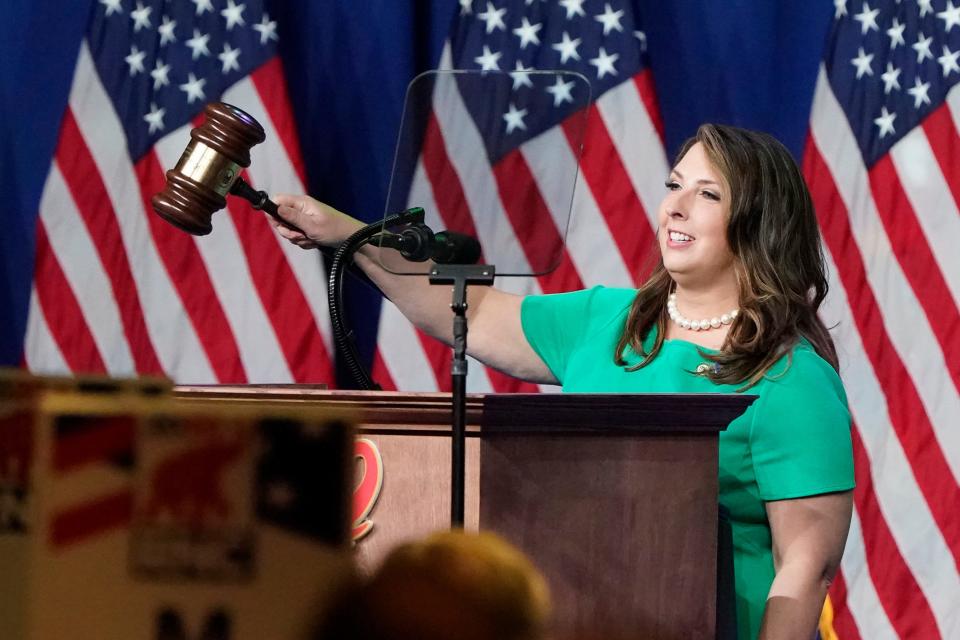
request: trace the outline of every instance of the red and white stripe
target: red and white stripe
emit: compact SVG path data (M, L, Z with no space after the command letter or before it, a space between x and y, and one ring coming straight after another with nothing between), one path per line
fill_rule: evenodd
M295 249L275 234L263 215L231 197L228 211L215 214L213 235L193 239L155 216L148 200L164 186L164 170L174 165L188 142L189 126L170 133L134 165L126 152L122 127L94 67L87 42L82 43L57 151L41 200L37 260L24 356L30 370L52 373L103 371L116 375L165 374L182 383L245 382L333 382L332 352L325 283L319 254ZM246 175L252 184L269 192L303 193L303 170L279 62L275 58L228 90L223 98L252 113L267 130L267 141L252 151L253 165Z
M55 373L70 370L62 352L53 337L45 317L39 305L36 289L32 287L29 304L29 322L26 329L25 342L25 352L28 358L26 364L29 369L42 375Z
M543 251L557 251L555 240L567 233L561 263L552 273L526 278L498 277L497 288L521 295L572 290L601 283L613 286L635 285L641 267L653 245L656 214L668 170L652 88L647 71L607 93L581 117L577 116L529 141L494 167L489 166L480 135L453 81L436 80L434 86L432 118L415 172L408 203L438 214L427 222L434 228L473 229L485 250L485 261L496 265L499 273L527 273L546 262ZM412 338L418 334L389 302L381 312L375 378L402 390L432 390L449 388L449 348ZM474 390L532 391L538 388L472 364L467 383ZM516 204L527 188L538 206L521 210ZM580 171L575 150L584 119L586 126ZM449 46L442 54L440 69L450 69ZM535 236L524 231L536 229ZM576 179L571 201L571 185Z
M835 615L834 626L841 640L858 640L858 638L896 638L896 633L886 615L869 573L864 550L864 542L860 520L856 512L854 512L841 565L842 579L845 589L845 599L833 598ZM854 624L849 631L843 626L844 615L853 615ZM851 633L858 633L858 637L851 637ZM841 601L846 606L840 607Z
M835 334L853 419L857 487L855 498L857 516L842 567L844 597L835 614L841 623L847 616L863 638L960 637L960 572L960 516L955 508L960 501L960 435L955 426L960 405L956 373L960 334L953 286L959 272L950 268L957 258L944 256L943 238L958 240L956 203L926 125L909 133L874 168L866 169L853 134L821 68L813 106L810 137L803 166L815 202L830 263L831 291L823 312L828 325L836 324Z

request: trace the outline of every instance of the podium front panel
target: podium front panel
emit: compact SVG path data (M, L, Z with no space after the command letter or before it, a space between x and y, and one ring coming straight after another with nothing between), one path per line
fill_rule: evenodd
M480 528L496 531L525 551L548 578L555 611L555 630L558 637L595 638L693 639L714 637L717 536L717 438L689 435L616 438L587 436L559 437L546 436L488 435L482 441Z

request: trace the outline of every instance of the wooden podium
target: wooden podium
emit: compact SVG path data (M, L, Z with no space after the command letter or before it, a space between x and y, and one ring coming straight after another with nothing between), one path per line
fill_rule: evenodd
M718 433L749 406L755 396L715 394L560 395L550 394L488 395L468 397L466 527L496 531L527 553L548 578L554 605L557 638L711 639L715 637L717 554ZM175 395L192 399L269 400L353 409L360 416L360 435L378 448L383 467L359 469L358 476L379 472L379 500L366 515L368 532L358 543L358 562L370 567L397 543L450 526L450 397L446 394L326 391L291 387L178 387Z

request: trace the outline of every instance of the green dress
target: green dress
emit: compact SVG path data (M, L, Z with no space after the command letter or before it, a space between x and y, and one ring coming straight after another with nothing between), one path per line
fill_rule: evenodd
M776 363L764 379L747 391L760 397L719 435L719 500L730 512L733 537L739 638L756 638L774 573L770 529L764 502L853 489L854 481L850 421L844 390L837 372L803 339L789 354ZM614 349L622 333L636 290L596 287L582 292L525 297L520 318L527 340L567 392L594 393L662 393L735 392L740 385L718 385L692 372L704 361L694 343L667 339L655 360L645 367L630 373L613 362ZM628 349L627 362L634 365L640 358ZM644 347L649 349L655 338L653 330Z

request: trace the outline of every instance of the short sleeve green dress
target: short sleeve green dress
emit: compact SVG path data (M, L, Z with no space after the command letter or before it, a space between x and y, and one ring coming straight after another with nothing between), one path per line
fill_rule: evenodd
M790 353L775 364L766 377L747 391L760 397L719 435L719 500L730 512L733 537L738 626L740 639L756 638L774 573L770 528L763 503L853 489L854 483L850 422L845 393L836 371L803 339ZM652 363L631 373L614 363L613 354L637 291L597 287L572 293L525 297L521 313L522 327L528 341L567 392L594 393L735 393L740 385L718 385L692 372L704 361L694 343L668 339ZM640 357L628 350L625 360L634 365ZM647 338L647 349L655 340L654 330Z

